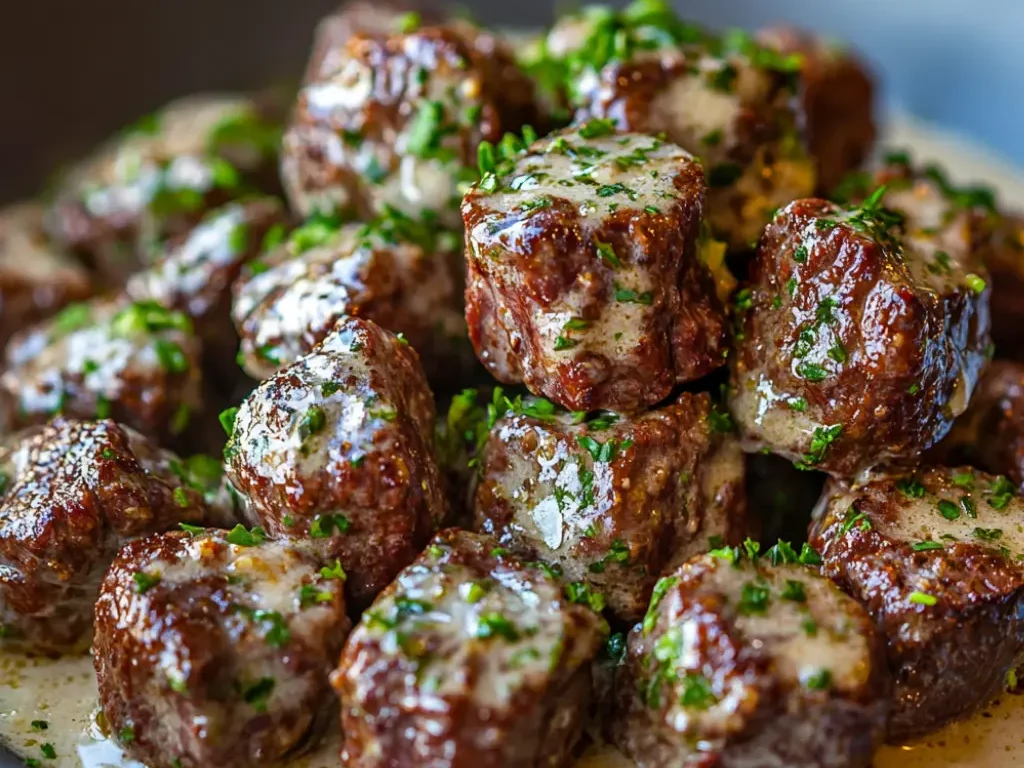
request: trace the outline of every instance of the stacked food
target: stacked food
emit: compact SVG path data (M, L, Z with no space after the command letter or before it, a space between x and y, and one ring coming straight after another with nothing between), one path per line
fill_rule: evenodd
M277 765L312 747L341 720L343 765L355 768L568 766L590 741L607 741L640 766L868 766L878 746L920 736L984 708L1024 656L1024 371L1014 359L1024 255L1022 228L985 189L962 188L901 152L864 167L873 147L872 78L852 55L796 30L716 33L683 20L659 0L638 0L623 11L587 7L518 49L468 22L356 4L325 20L287 126L266 100L202 97L176 103L132 127L69 176L46 208L23 204L0 215L0 308L6 353L0 383L0 645L18 653L77 654L92 646L104 724L128 755L156 768ZM750 468L745 453L791 463L793 475ZM828 477L812 517L803 480Z

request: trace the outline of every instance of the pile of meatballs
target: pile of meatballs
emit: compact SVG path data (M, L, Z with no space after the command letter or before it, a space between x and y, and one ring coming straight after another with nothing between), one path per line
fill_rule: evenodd
M986 707L1024 659L1024 366L1024 218L1005 213L989 189L960 186L906 152L874 152L873 78L851 53L794 29L716 32L685 21L658 0L638 0L625 9L583 8L535 39L514 43L447 14L354 3L323 21L297 98L200 96L179 101L129 127L66 176L46 200L3 210L0 223L0 646L13 653L93 655L104 725L130 756L153 768L269 767L304 753L341 722L341 764L353 768L555 768L569 765L589 743L607 741L642 768L786 766L866 768L878 746L923 736Z

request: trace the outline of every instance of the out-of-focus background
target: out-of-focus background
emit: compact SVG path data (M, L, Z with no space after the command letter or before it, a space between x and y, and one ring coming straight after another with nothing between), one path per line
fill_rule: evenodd
M4 0L0 20L0 203L37 191L61 164L78 156L111 132L174 97L199 90L238 89L298 79L316 20L338 4L338 0L35 0ZM885 102L978 140L1024 168L1024 0L679 0L676 6L696 19L711 24L756 27L776 21L794 22L852 42L883 76ZM533 27L549 22L558 3L551 0L464 0L460 3L483 23Z

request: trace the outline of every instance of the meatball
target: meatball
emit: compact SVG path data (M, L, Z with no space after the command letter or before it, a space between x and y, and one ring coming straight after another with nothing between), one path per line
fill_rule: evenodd
M636 3L619 14L603 9L567 19L557 25L548 38L549 61L563 82L569 83L569 99L578 122L593 118L610 119L622 131L659 134L703 159L709 185L708 216L715 235L735 250L749 250L777 207L815 191L815 162L807 152L800 135L795 96L799 88L800 59L764 48L748 35L737 30L720 37L680 20L666 4Z
M843 208L821 200L798 200L781 211L765 232L753 268L751 289L739 296L738 354L733 358L732 408L748 450L766 449L798 463L799 468L815 468L848 478L887 461L911 459L940 441L966 407L985 362L989 336L989 288L981 259L964 241L964 228L954 220L936 234L946 208L912 190L892 192L893 203L918 205L918 215L901 215L881 206L882 187L858 208Z
M434 8L414 10L402 2L369 2L365 0L348 1L340 8L322 19L317 26L312 49L302 84L308 84L339 70L347 42L358 33L377 36L417 28L424 13L432 22L442 20ZM415 3L416 8L420 8L421 3Z
M624 753L645 768L784 766L788 768L867 768L884 734L889 688L883 644L863 609L827 580L797 562L791 547L778 545L769 559L742 559L739 550L726 550L695 558L659 582L645 619L629 633L625 662L618 668L610 730L614 741Z
M874 474L852 489L833 480L824 493L811 533L811 544L821 552L823 572L864 605L887 639L889 663L895 679L894 705L888 724L888 740L896 745L979 711L1000 688L1006 672L1024 659L1024 538L1019 525L1024 505L1015 495L1015 486L1005 479L964 468L928 468L913 474Z
M789 27L774 27L760 31L756 37L760 43L787 56L796 54L801 60L800 101L808 149L817 162L818 190L821 194L831 192L847 174L856 170L871 152L876 137L873 78L864 65L854 54L833 42L806 31Z
M179 523L224 524L234 515L229 501L218 494L218 466L200 458L185 461L159 448L134 431L110 421L80 422L60 419L9 437L0 446L0 639L5 645L40 652L73 652L87 649L93 609L103 574L120 548L131 539L176 527Z
M273 116L264 106L250 99L207 95L177 100L123 132L89 160L72 169L58 191L48 217L48 228L55 240L87 258L109 284L119 285L140 266L152 259L149 243L188 232L209 209L241 196L254 187L275 189L273 172L280 132Z
M965 463L989 473L1006 475L1019 488L1024 489L1024 364L1007 361L994 361L986 370L980 381L967 410L957 421L947 437L932 454L932 458L946 464Z
M112 418L164 444L185 433L192 416L201 412L202 373L199 361L201 346L188 317L151 302L131 302L121 299L99 298L86 303L72 304L55 317L16 336L7 349L7 369L0 377L0 413L8 431L45 422L55 414L81 419Z
M249 520L275 536L307 537L327 563L339 558L349 575L346 588L350 604L357 610L364 608L419 552L447 515L443 482L433 454L434 404L417 356L410 346L368 320L346 318L308 355L262 383L238 408L225 452L231 484L247 498Z
M237 285L233 317L242 339L241 354L246 372L259 379L268 377L311 351L344 316L362 316L393 332L401 332L419 354L431 381L460 380L477 366L467 334L463 310L461 270L455 259L462 260L456 235L435 230L394 210L368 224L352 224L339 228L317 218L295 232L289 240L264 257L256 271Z
M128 754L152 768L230 768L273 764L314 743L334 711L328 677L350 627L343 598L344 569L320 567L315 557L290 543L263 541L259 534L239 528L231 532L170 533L133 542L122 550L106 575L96 607L95 663L102 713Z
M366 219L390 206L412 215L430 213L452 228L458 224L459 182L476 178L477 147L482 140L496 141L507 131L516 131L533 118L532 84L516 67L510 52L495 37L463 23L445 26L424 27L390 35L354 35L343 49L326 54L320 76L301 89L294 118L284 138L282 174L292 207L303 216L346 209Z
M713 409L708 395L682 394L674 403L631 418L604 411L591 417L557 411L545 401L512 402L508 412L492 429L479 459L481 477L475 499L475 528L496 537L501 546L522 557L541 560L561 570L569 582L580 581L603 595L617 618L634 622L643 615L656 580L694 554L707 551L710 541L738 543L745 537L744 460L737 440L726 431L731 427L728 416Z
M18 329L47 318L69 303L87 298L93 292L89 275L81 265L57 249L47 240L42 226L43 210L34 204L26 203L0 209L0 350Z
M467 193L463 204L468 268L466 299L470 337L483 364L503 383L523 382L531 391L573 410L637 411L665 399L676 383L694 380L724 364L726 321L710 269L698 254L705 188L699 164L688 153L657 138L635 134L616 136L608 122L598 120L541 140L503 160Z
M439 534L416 562L401 573L363 617L347 645L331 681L342 700L343 764L352 768L408 768L427 765L437 768L524 768L569 766L581 732L581 716L591 692L591 665L608 627L590 608L567 601L560 582L535 565L526 565L496 547L493 539L450 529Z
M125 292L135 301L152 302L183 313L191 319L204 342L204 352L232 357L239 341L231 323L231 289L246 264L260 255L265 237L276 238L283 235L285 227L285 212L282 204L274 198L252 198L234 202L212 211L190 232L163 245L154 265L130 277Z

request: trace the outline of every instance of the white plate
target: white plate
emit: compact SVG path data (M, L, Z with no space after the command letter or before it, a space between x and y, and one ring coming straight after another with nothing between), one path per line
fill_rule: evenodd
M125 760L119 748L105 738L95 723L96 689L91 658L44 660L0 653L0 742L22 757L39 759L45 768L143 768L136 762ZM1024 765L1024 696L1003 696L976 718L950 727L919 744L880 750L873 768L935 768L940 765L961 768L1007 768ZM956 182L982 182L998 189L1004 206L1024 209L1024 174L995 156L949 134L898 118L889 126L887 147L913 147L916 159L941 163ZM338 737L335 733L316 753L293 762L286 768L338 768ZM631 763L612 750L593 750L575 768L632 768ZM51 743L57 755L55 760L44 759L40 746ZM49 727L43 732L32 729L32 721L46 721Z

